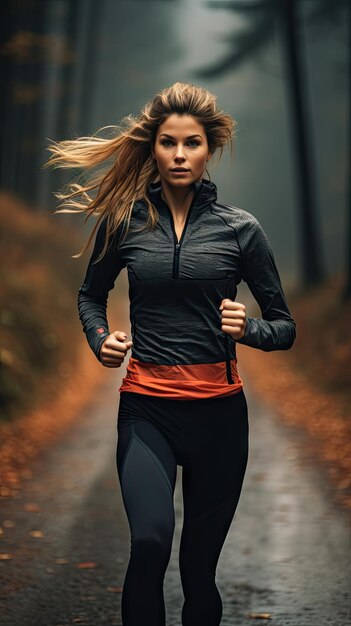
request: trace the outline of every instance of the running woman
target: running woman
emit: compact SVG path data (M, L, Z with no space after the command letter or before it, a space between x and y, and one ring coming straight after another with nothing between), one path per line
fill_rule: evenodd
M65 211L77 211L98 217L94 228L79 257L95 237L93 252L78 297L79 316L89 345L104 368L119 368L131 349L125 375L119 388L116 463L121 492L130 528L130 557L125 577L121 601L123 626L164 626L166 616L163 588L164 578L170 557L175 524L174 497L177 465L182 466L183 521L179 553L179 565L184 598L181 617L183 626L219 626L222 615L222 600L215 580L217 563L238 504L248 460L248 410L243 384L237 368L236 343L267 351L290 349L296 337L295 323L289 311L269 241L258 220L246 210L220 202L207 170L208 162L229 143L232 147L235 119L218 108L216 96L200 86L178 82L162 90L144 106L137 117L126 116L108 139L96 136L52 143L49 163L61 167L90 169L99 166L99 171L89 184L71 183L66 194L57 194ZM131 341L124 330L109 330L106 301L119 273L125 266L128 272L130 305ZM261 309L262 317L248 317L243 303L236 301L237 285L244 279ZM108 160L104 172L100 167Z

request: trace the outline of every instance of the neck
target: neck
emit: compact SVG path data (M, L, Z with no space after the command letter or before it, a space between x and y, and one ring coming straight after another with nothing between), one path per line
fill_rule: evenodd
M184 188L176 188L170 185L166 182L162 180L161 185L162 189L161 194L162 199L164 200L169 207L176 221L181 222L185 220L187 214L194 196L194 192L193 185L190 185Z

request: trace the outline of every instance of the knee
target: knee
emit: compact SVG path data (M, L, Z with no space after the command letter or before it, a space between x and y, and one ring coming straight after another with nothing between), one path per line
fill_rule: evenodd
M148 531L132 535L131 545L132 553L139 556L141 558L157 560L169 557L172 545L173 533L172 528L155 529Z
M139 572L143 572L146 577L150 582L156 578L162 580L169 562L171 554L171 547L172 543L170 538L151 533L135 536L131 542L131 549L130 558L135 567L137 567Z

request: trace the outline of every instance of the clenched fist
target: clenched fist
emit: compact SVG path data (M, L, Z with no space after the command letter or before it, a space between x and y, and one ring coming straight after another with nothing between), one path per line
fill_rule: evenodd
M223 331L231 335L234 340L240 339L244 336L246 327L246 308L244 304L226 298L223 299L219 308L221 312L221 317L222 331Z
M120 367L125 357L128 350L133 344L132 340L126 341L127 337L126 333L122 331L115 331L106 337L100 349L100 357L102 364L106 367Z

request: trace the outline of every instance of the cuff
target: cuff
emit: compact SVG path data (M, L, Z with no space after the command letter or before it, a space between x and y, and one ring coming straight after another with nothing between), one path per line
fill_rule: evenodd
M109 334L109 329L103 325L101 325L92 327L86 331L86 334L89 345L97 358L101 363L100 353L100 349L104 341Z

